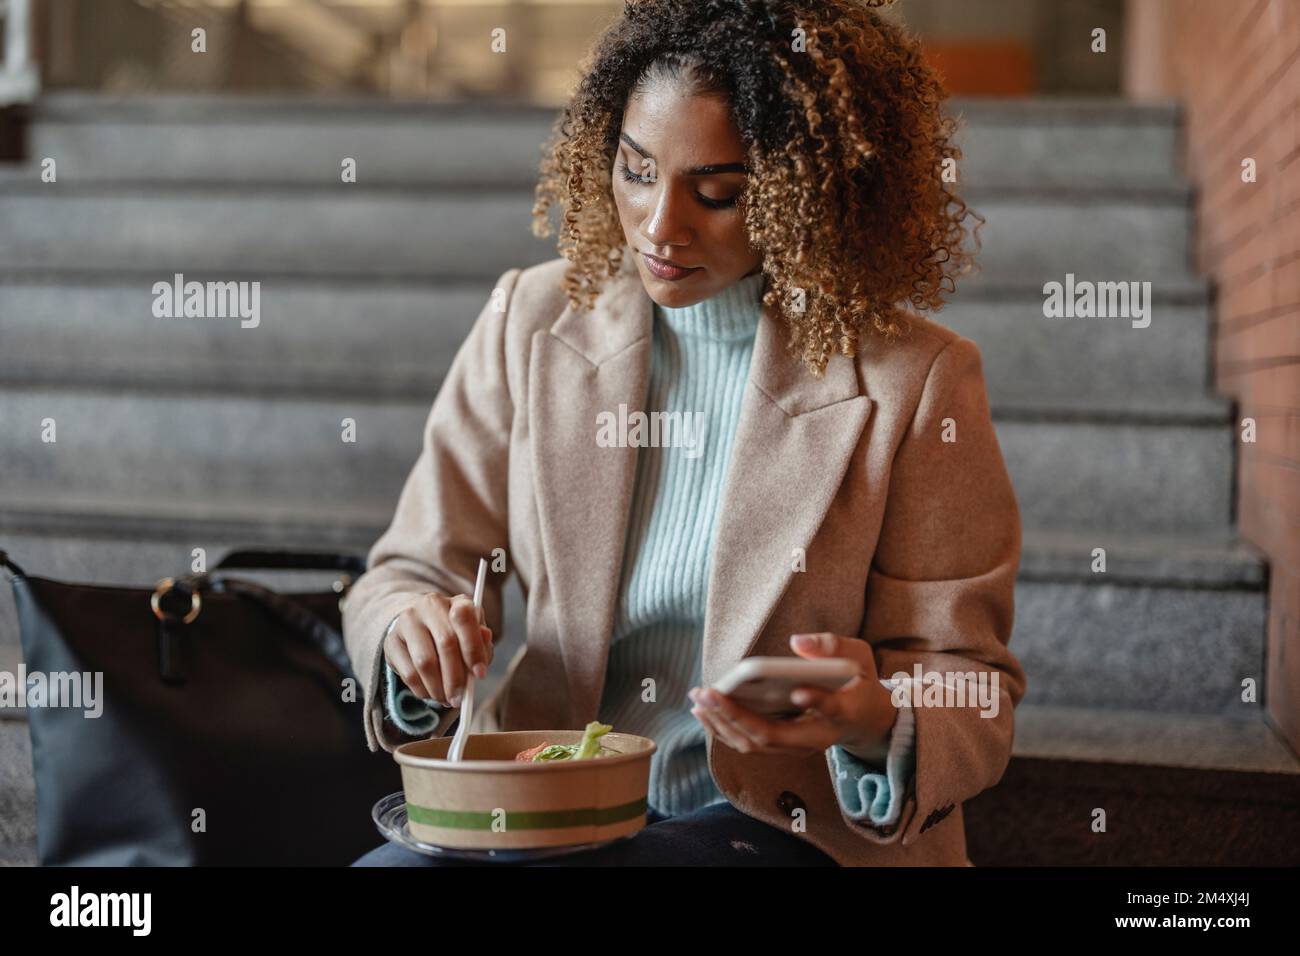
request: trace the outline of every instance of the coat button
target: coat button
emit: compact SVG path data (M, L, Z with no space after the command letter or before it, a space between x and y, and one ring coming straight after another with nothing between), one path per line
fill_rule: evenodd
M797 809L801 809L806 811L806 805L802 798L796 793L787 790L782 792L778 797L776 802L778 807L785 815L789 816Z

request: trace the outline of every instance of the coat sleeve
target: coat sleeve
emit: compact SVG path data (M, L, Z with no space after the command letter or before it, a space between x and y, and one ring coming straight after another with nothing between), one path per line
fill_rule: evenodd
M344 634L352 665L363 690L363 715L368 748L392 750L402 741L395 726L385 723L383 637L391 619L431 590L450 595L473 592L480 556L491 560L496 548L508 555L507 488L508 453L514 409L507 378L506 323L520 269L511 269L501 276L457 354L428 415L423 432L423 447L403 487L390 526L376 541L368 554L368 569L353 585L344 602ZM485 619L495 638L501 636L503 576L489 575L482 597ZM456 707L441 711L432 734L442 735L460 712Z
M858 824L873 842L911 844L961 803L998 782L1011 758L1014 708L1025 694L1026 674L1008 646L1014 617L1014 589L1021 548L1019 509L991 419L979 351L972 341L957 336L941 349L931 366L911 423L896 451L882 526L868 581L863 637L873 645L881 679L891 681L895 706L923 704L912 708L915 738L913 780L899 824L888 829Z
M384 699L384 711L389 720L403 733L413 738L428 737L436 732L443 716L448 708L430 699L419 699L403 682L395 670L385 661L381 683Z
M883 763L866 761L839 745L832 746L828 751L836 783L836 797L844 814L880 832L899 824L903 804L911 789L914 760L914 721L911 708L899 711L888 741L887 754Z

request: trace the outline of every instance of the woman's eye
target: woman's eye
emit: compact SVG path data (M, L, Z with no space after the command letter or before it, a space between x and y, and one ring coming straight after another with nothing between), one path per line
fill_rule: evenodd
M643 177L631 171L628 166L625 160L620 163L620 167L624 179L629 182L645 184L649 184L652 180L647 177Z
M737 196L720 199L706 196L697 192L696 197L705 206L712 209L724 209L733 207L737 201ZM619 164L619 169L624 180L630 183L648 185L652 183L653 179L649 177L644 177L632 172L624 158Z
M729 197L724 199L717 199L705 196L697 193L698 198L707 206L711 208L718 209L729 208L735 205L737 200L736 196Z

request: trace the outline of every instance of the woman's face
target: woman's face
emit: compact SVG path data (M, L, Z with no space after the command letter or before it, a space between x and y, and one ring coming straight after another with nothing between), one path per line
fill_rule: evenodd
M614 164L611 184L624 235L649 296L662 307L681 308L713 296L741 278L758 271L762 255L749 245L737 199L745 184L745 148L724 97L692 94L679 84L663 80L628 101Z

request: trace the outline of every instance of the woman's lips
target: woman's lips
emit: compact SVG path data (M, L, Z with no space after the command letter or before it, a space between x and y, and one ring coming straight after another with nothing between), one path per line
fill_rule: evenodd
M685 268L670 264L649 254L641 253L648 269L659 278L671 281L675 281L700 270L702 267L695 267Z

